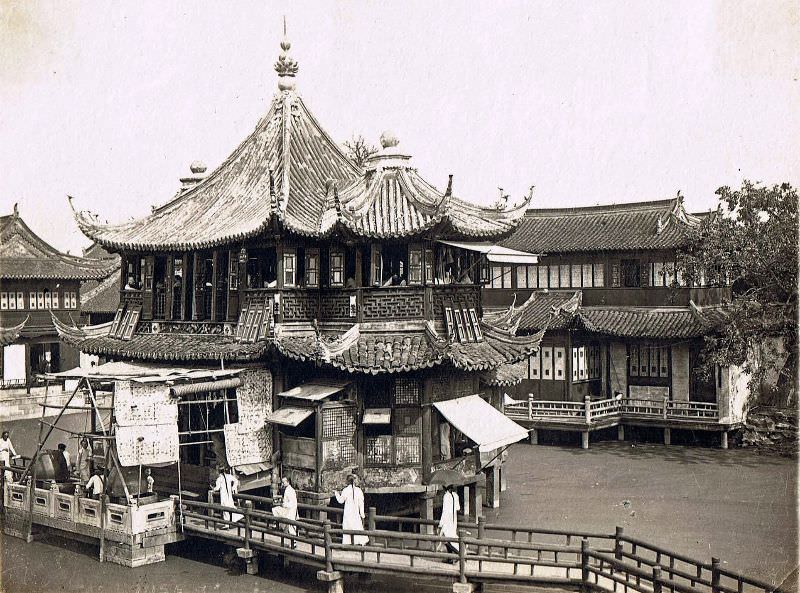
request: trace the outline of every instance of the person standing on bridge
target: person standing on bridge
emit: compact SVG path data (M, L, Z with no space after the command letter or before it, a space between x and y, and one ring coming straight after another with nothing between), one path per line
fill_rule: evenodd
M272 508L272 512L274 516L289 519L294 521L298 521L298 504L296 492L290 482L288 476L283 476L281 480L281 484L283 492L281 505ZM284 523L283 527L288 534L293 536L297 536L297 526ZM296 541L292 539L292 548L296 548Z
M11 465L10 461L12 457L15 458L18 456L10 440L10 435L9 431L3 431L0 440L0 466L9 466ZM10 471L5 471L4 476L7 483L13 482L13 473Z
M345 530L354 530L363 531L364 507L364 496L363 492L357 485L357 476L351 473L348 477L349 484L342 492L334 491L337 502L344 505L342 528ZM342 544L348 545L352 543L356 545L366 545L370 539L365 535L357 535L343 534Z
M444 537L453 538L458 538L457 528L458 529L457 513L461 509L458 495L454 490L453 485L447 485L443 497L442 513L438 525L439 534ZM448 551L458 554L459 550L457 542L445 542Z
M91 476L90 465L92 458L92 452L89 446L88 438L81 438L76 461L75 468L79 476L82 483L88 482Z
M218 467L219 475L211 491L220 493L220 505L235 508L234 494L238 492L239 481L232 473L226 473L224 466ZM235 522L243 518L242 514L237 513L223 512L223 519ZM224 525L223 528L229 527L228 525Z

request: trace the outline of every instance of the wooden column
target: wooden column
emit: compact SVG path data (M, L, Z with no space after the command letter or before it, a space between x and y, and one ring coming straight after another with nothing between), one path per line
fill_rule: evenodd
M363 264L363 256L361 246L355 246L355 276L354 278L356 287L363 287L363 272L362 268Z
M421 455L423 476L426 481L431 474L432 460L432 435L432 412L430 403L423 403L421 408L422 416L422 450ZM427 399L425 394L423 389L423 398Z
M182 268L181 291L181 320L187 321L191 319L191 313L187 307L187 283L188 273L189 257L187 253L184 253L182 257Z
M196 320L202 319L204 311L203 293L204 283L201 272L203 260L201 252L194 252L193 257L193 272L192 276L193 304L193 309L191 319Z
M316 444L315 481L315 487L317 492L320 492L321 482L322 461L323 451L322 441L323 431L322 412L323 408L323 404L319 404L316 406L315 425Z
M573 401L572 394L572 370L573 372L572 363L572 332L567 329L566 338L565 367L566 396L566 401ZM555 366L555 358L553 362Z
M218 299L218 293L217 286L218 288L219 262L219 250L214 250L212 254L212 264L211 293L211 320L216 321L217 319L217 311L219 306Z
M172 320L173 300L174 267L174 254L167 254L166 260L164 282L165 299L164 318L166 320Z
M486 482L486 496L485 505L491 508L499 508L500 504L500 470L499 466L495 464L485 470Z

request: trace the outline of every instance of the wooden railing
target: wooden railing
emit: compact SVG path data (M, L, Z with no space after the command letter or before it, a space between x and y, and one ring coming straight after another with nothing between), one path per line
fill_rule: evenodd
M611 418L638 417L714 422L719 421L719 411L716 403L685 401L677 401L642 398L613 398L593 401L588 397L582 402L571 402L540 400L522 401L505 405L505 415L514 420L547 420L560 419L588 424Z
M172 498L176 517L184 533L236 545L242 557L250 558L258 550L279 554L296 561L322 569L329 575L339 572L362 572L407 576L418 574L467 582L509 582L532 585L557 585L583 591L631 591L642 593L769 593L781 591L778 587L723 568L719 559L703 562L627 535L618 526L614 534L537 528L520 525L488 524L481 518L476 525L458 522L457 537L450 538L435 534L437 520L376 514L375 507L368 508L365 530L346 530L338 526L343 509L301 503L298 507L304 517L296 521L271 514L272 498L241 494L234 495L236 508L217 504L211 492L209 502ZM31 492L29 485L13 489L3 483L4 501L23 510L30 508L24 494ZM366 546L345 543L345 536L367 536ZM99 501L80 498L81 503L99 505ZM243 517L234 522L231 512ZM12 474L19 475L18 468L10 468ZM20 495L11 502L12 492ZM447 548L450 543L457 552Z
M559 585L581 590L693 593L768 593L780 591L778 587L722 568L719 559L703 562L625 535L621 526L612 534L535 528L518 525L487 524L482 518L476 526L459 522L457 537L450 538L435 534L436 520L377 515L374 507L369 508L363 530L344 530L331 520L341 516L341 509L300 504L300 510L312 516L295 521L275 516L268 511L273 499L236 494L237 509L217 504L183 500L181 514L185 532L238 545L247 550L263 550L320 568L327 572L361 572L407 576L419 574L467 582L512 582L531 585ZM345 543L345 536L367 536L366 546ZM243 519L234 523L226 513L242 513ZM449 542L458 552L447 548Z

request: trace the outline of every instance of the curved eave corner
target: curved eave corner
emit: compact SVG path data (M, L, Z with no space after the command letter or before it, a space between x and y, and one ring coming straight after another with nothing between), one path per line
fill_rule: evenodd
M29 314L22 322L14 326L7 328L0 327L0 346L6 346L15 342L26 325L30 318Z

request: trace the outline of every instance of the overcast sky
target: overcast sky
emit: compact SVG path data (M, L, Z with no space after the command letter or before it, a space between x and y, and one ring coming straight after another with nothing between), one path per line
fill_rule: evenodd
M358 133L377 145L381 131L392 129L428 181L443 189L451 172L456 194L486 204L496 199L499 185L517 202L535 184L534 207L551 207L670 198L680 188L693 212L712 208L719 185L739 185L742 179L800 184L800 12L797 2L583 2L341 2L337 3L209 2L48 3L0 0L0 211L9 213L15 201L28 225L59 248L76 251L88 241L76 230L65 195L75 196L79 208L92 210L112 222L143 215L173 195L190 162L198 158L214 169L254 127L277 89L274 69L286 14L293 57L299 62L298 91L329 134L339 143Z

